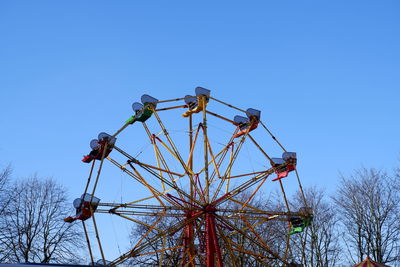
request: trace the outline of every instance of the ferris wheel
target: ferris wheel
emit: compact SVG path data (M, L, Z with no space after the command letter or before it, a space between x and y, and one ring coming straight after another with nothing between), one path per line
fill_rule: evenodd
M77 215L66 218L66 222L82 221L92 262L94 262L92 249L94 240L89 236L86 225L91 219L101 257L100 264L115 266L139 259L142 264L161 266L243 266L243 259L251 259L255 266L290 266L291 258L290 237L305 230L313 221L312 209L308 208L296 167L297 163L296 153L287 151L261 120L261 111L253 108L241 109L211 96L211 91L198 86L193 95L167 100L160 100L148 95L143 95L140 102L132 103L133 114L115 134L100 133L97 138L90 142L91 151L81 161L91 165L89 176L82 196L73 202ZM140 230L130 248L111 261L107 261L96 222L97 216L113 216L129 222ZM130 186L138 194L130 194L126 200L118 202L96 194L104 169L112 166L118 169L131 180ZM276 185L282 197L283 206L278 208L265 205L253 205L254 200L265 194L270 185ZM285 189L288 184L299 189L303 197L303 207L292 211ZM128 151L133 148L142 148L144 143L148 144L145 157L141 152L134 155ZM276 230L275 226L283 224L286 230L282 233ZM253 155L259 164L248 164ZM266 136L272 143L264 146Z

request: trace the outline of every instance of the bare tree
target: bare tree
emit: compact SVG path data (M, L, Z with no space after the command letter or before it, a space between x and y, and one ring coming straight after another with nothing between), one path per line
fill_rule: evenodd
M8 202L7 196L6 192L8 187L9 182L12 171L11 166L9 165L3 169L0 173L0 215L3 215L4 212Z
M10 165L9 165L3 169L0 173L0 218L3 218L4 217L6 212L6 208L9 204L9 200L7 196L8 188L10 177L12 170ZM0 234L0 261L2 263L7 256L7 251L5 247L1 245L5 243L6 241L7 240L3 239L3 235ZM0 229L0 233L3 233L5 229L5 226L2 220L0 219Z
M292 236L292 249L294 258L297 258L297 262L301 262L304 267L321 267L338 266L340 261L341 249L339 241L340 237L338 225L338 217L332 204L325 198L325 194L323 190L313 187L305 190L305 197L308 208L309 206L313 213L313 221L303 232ZM292 201L292 205L295 210L299 210L305 206L303 196L298 192L294 197Z
M358 262L369 256L378 262L383 263L399 264L398 257L400 242L399 203L400 197L398 188L396 188L396 180L388 175L384 172L373 169L362 168L354 172L354 174L348 177L342 177L340 185L334 198L341 221L345 227L344 236L352 262Z
M0 218L3 228L0 234L1 246L3 250L3 261L8 262L38 262L43 263L54 262L59 263L64 262L73 262L79 259L79 251L82 245L82 239L81 234L74 224L67 224L63 222L63 218L67 216L70 211L69 204L66 203L66 193L63 187L57 184L52 179L42 180L34 177L29 179L15 182L6 193L9 202L5 209L5 214Z

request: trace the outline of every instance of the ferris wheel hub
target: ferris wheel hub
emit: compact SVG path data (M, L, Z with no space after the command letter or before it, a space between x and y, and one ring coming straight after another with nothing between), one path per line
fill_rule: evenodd
M209 213L213 213L217 211L216 207L214 205L210 204L209 204L207 205L206 205L204 209L205 211L205 212Z

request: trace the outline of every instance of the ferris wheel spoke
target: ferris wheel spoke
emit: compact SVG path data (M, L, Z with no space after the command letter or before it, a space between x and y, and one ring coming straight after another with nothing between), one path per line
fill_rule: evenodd
M165 169L169 171L169 168L164 157L161 152L156 143L156 139L160 141L159 142L163 143L161 140L154 135L153 136L145 123L143 123L143 125L149 138L150 138L153 144L155 151L157 159L157 160L160 159L160 160L163 165ZM170 173L168 173L172 182L175 186L175 188L179 188L179 187L176 182L179 178L175 179ZM186 167L190 169L188 170L192 173L188 175L190 180L191 180L191 184L194 184L193 177L194 176L190 175L194 172L189 168L189 162ZM183 196L181 192L179 191L177 191L181 198L182 200L183 198ZM200 191L197 189L199 188L194 188L199 193L200 195ZM192 193L189 195L192 196ZM184 175L180 176L181 177ZM164 181L163 184L165 183Z
M142 124L145 129L148 136L153 146L154 151L157 162L157 166L160 168L162 162L163 167L169 171L170 170L167 165L155 141L155 135L152 135L149 130L145 123L143 122ZM172 175L169 172L168 175L173 183L177 186ZM165 190L165 184L163 181L161 182L163 190ZM162 173L160 170L159 174L162 178Z
M134 178L140 183L146 187L147 187L157 200L161 203L160 200L159 196L162 196L164 199L164 194L160 193L158 190L153 187L149 185L143 177L131 163L129 161L128 165L133 169L134 173L133 173L117 162L109 157L108 158L113 164L117 166L126 173ZM190 197L187 193L182 190L175 184L160 176L149 168L148 167L139 165L141 167L151 174L165 183L176 191L184 195L190 199Z
M238 263L239 261L235 254L236 253L233 253L232 247L230 241L224 233L220 226L218 225L217 224L217 229L219 233L219 235L222 239L224 241L225 247L226 247L228 252L231 257L232 263L234 267L238 266Z
M229 150L229 148L233 147L233 138L231 138L227 145L215 156L215 159L218 159L218 161L216 164L216 165L218 169L221 168L221 164L223 163L226 156ZM216 181L215 177L217 174L217 173L216 170L214 170L211 175L211 177L210 179L214 181L215 179ZM223 179L220 175L219 173L219 179Z
M107 157L108 160L118 167L124 172L133 178L138 182L144 186L148 188L149 187L145 185L147 184L148 185L144 180L135 174L130 171L126 168L114 160L109 157ZM170 190L167 190L162 193L153 187L150 187L153 189L149 191L153 194L153 197L158 199L161 197L166 200L172 204L170 201L164 194Z
M228 154L229 149L232 149L232 153L234 153L233 150L235 144L233 135L237 132L237 128L230 138L226 145L225 144L224 148L215 155L215 158L219 160L218 161L217 165L219 169L221 166L221 165L225 159L227 152ZM214 178L216 174L215 170L214 170L211 176L211 178ZM211 164L211 163L212 162L208 163ZM237 142L238 143L241 141Z
M139 203L156 197L153 195L151 196L137 200L126 203L100 203L99 206L102 206L113 207L114 210L118 209L122 207L126 208L137 207L140 205L135 203ZM162 196L166 194L168 192L172 190L172 188L159 193L158 197L159 196ZM164 207L160 206L150 205L153 207L158 207L166 209ZM148 205L142 205L143 207L147 208L150 206Z
M226 183L225 189L225 193L228 193L229 191L230 185L230 181L232 180L228 179ZM234 148L232 144L232 147L230 155L230 159L232 159L234 152ZM231 171L230 171L226 174L229 176L231 176ZM221 189L223 185L224 184L221 184L221 188L218 190L222 190ZM238 129L236 129L236 134L238 131Z
M219 166L216 161L216 158L213 153L211 146L209 142L207 142L208 149L211 157L212 158L211 162L212 161L214 167L214 171L216 174L218 178L222 178L221 177L219 170ZM213 181L211 176L211 180L210 183L214 182Z
M239 194L242 193L252 186L258 183L269 176L270 174L274 172L274 171L275 170L271 169L262 174L260 174L245 182L231 190L228 194L230 195L224 199L223 202L225 202L229 199L234 197Z
M246 224L257 239L264 247L267 251L271 252L273 251L267 244L261 236L255 230L253 225L249 223L245 216L241 216L242 221Z
M142 124L150 140L153 145L156 145L156 141L158 141L170 154L182 164L182 160L179 155L179 154L176 153L177 151L175 146L171 139L170 145L171 143L172 148L171 148L166 144L162 140L161 138L154 134L152 134L147 125L144 121ZM186 167L187 166L182 166L186 174L187 173L188 169L191 174L192 172L193 171L184 167ZM168 141L169 139L170 141L168 131L167 133L168 135L165 134L166 129L165 128L165 132L163 128L164 135L166 135ZM157 145L158 154L162 154L161 153L159 149Z
M221 229L219 229L220 235L225 242L226 245L228 249L228 253L230 254L232 258L236 260L236 262L239 262L239 260L233 251L238 251L236 252L242 253L253 256L254 259L258 262L263 265L266 263L259 258L266 259L270 259L270 257L264 255L258 254L243 248L243 246L233 241L232 238L228 238L223 232Z
M200 190L195 185L195 181L193 177L193 175L188 175L189 179L194 190L199 194L200 194ZM165 167L168 171L169 169L163 156L159 150L157 146L157 152L159 156L164 167L164 169ZM177 178L174 178L171 174L170 177L172 182L175 186L175 188L180 188L176 182L176 181L180 179L182 177ZM192 196L193 192L190 192L189 198L191 201L195 201L194 200ZM183 194L179 191L177 191L181 198L182 199L184 199ZM188 197L188 195L184 195L187 197Z
M237 146L237 147L229 161L229 163L227 167L223 176L224 177L229 176L227 175L231 172L233 165L235 162L243 145L246 138L246 135L243 135Z
M224 148L224 149L217 154L218 160L217 166L219 169L222 163L223 163L226 156L230 147L232 150L230 160L232 160L233 152L234 154L233 149L234 144L233 139L234 139L233 135L228 143ZM225 180L226 175L230 176L230 171L229 171L225 173L224 177L221 177L221 181L216 191L216 194L214 195L212 200L214 201L216 197L221 189L224 183L224 178ZM214 170L211 176L212 181L217 173L215 170ZM235 130L234 135L237 131L237 128L236 131ZM229 179L227 184L229 184ZM218 156L220 156L221 154L221 157Z
M272 216L261 218L255 218L251 220L258 220L258 222L253 223L252 226L255 227L268 223L269 223L272 221L279 221L286 222L289 220L288 217L291 214L287 214L284 218L280 215L270 215ZM240 216L237 216L233 217L229 217L229 219L234 219L232 220L236 221L240 219ZM227 236L233 236L238 234L238 232L237 231L233 231ZM244 227L239 230L245 231L249 229L248 225ZM281 212L275 212L278 214Z
M121 210L121 206L117 206L110 209L103 209L99 208L94 212L99 213L104 213L122 215L120 214L127 215L143 215L154 216L161 215L166 212L168 213L164 216L171 217L182 217L186 209L180 207L172 206L168 206L164 207L160 206L160 208L152 207L150 206L148 207L144 205L141 207L123 207Z
M161 160L159 155L157 149L155 142L153 142L153 147L155 154L156 159L158 168L161 168ZM163 191L164 190L166 189L165 187L165 183L162 181L161 183ZM172 182L173 180L174 182L173 176L169 173L168 174L170 178ZM161 171L159 171L159 174L162 178L163 176L163 172ZM168 166L166 169L169 171ZM165 166L164 167L165 169Z
M137 257L149 255L158 253L162 253L169 250L174 250L182 248L182 245L178 245L180 246L176 246L167 248L163 248L159 250L149 252L140 254L137 255Z
M143 240L145 240L148 235L152 232L155 227L161 220L165 215L165 213L162 215L153 223L142 237L133 248L132 251L136 251L134 250L141 244Z
M260 209L243 202L233 198L229 198L229 200L236 203L247 207L259 212L264 212L264 211Z
M260 171L248 173L232 176L228 176L223 179L227 179L226 180L237 178L248 176L259 174L265 174L265 173L269 171L267 170L262 170L264 171ZM217 180L216 178L215 180Z
M217 175L216 169L219 169L224 161L225 158L228 152L229 148L233 148L234 143L233 140L234 139L232 135L227 145L216 155L214 157L215 159L214 159L208 163L208 166L212 164L214 160L217 159L218 159L218 163L217 161L216 166L213 171L210 177L210 179L213 183L216 173ZM205 171L205 168L203 168L197 173L198 175ZM215 197L214 197L212 201L216 200L215 199ZM234 134L238 131L236 130ZM225 179L223 178L221 177L221 179Z
M240 253L246 254L247 255L251 255L253 258L255 260L262 265L266 266L266 263L262 260L260 259L272 259L269 257L264 255L258 254L252 251L244 249L243 247L236 243L232 241L229 241L235 246L231 249L234 250Z
M290 242L291 236L289 235L287 235L286 238L287 239L285 252L284 257L285 261L287 258L288 260L289 254L292 255L293 255L293 253Z
M240 233L239 231L234 229L234 230L227 235L228 237L232 237L236 235L239 235ZM252 224L255 226L256 226L260 225L269 221L266 217L264 220L261 220L257 223ZM229 219L233 219L233 222L236 223L241 220L240 216L237 216L233 217L229 217ZM237 228L238 229L241 231L245 231L249 229L248 225L243 227Z
M134 201L126 203L114 203L116 202L110 203L106 203L102 202L97 205L100 207L112 207L113 210L123 207L123 208L140 209L159 210L184 210L181 208L179 208L175 206L165 206L153 204L135 204L142 201L140 200L136 200L138 201ZM150 199L148 198L144 198L143 200Z
M201 183L199 179L199 174L204 171L204 169L197 173L193 174L193 171L192 171L193 175L188 175L191 182L190 185L190 194L192 198L192 199L196 199L196 194L198 194L202 199L205 204L206 202L204 192L201 186ZM188 160L186 164L187 167L193 170L193 154L197 141L200 129L201 127L202 129L201 123L197 128L195 136L193 141L192 130L189 131L190 152L189 155ZM189 126L191 130L192 120L192 115L190 115L189 118Z
M229 148L230 144L228 144L228 145L223 148L225 149L223 149L214 157L219 159L220 162L221 158L224 158L224 153L226 153L226 152ZM204 167L198 172L197 173L197 174L201 174L205 171L205 167ZM211 179L216 175L215 170L214 170L211 176ZM213 163L212 160L208 162L208 166L209 166ZM219 167L222 162L219 165L218 163L218 167Z
M173 150L172 148L171 148L160 138L154 134L151 134L151 138L152 142L158 141L172 156L173 157L181 164L180 160L178 156ZM185 168L185 166L183 167L185 171L185 172L189 172L192 173L192 170ZM144 126L146 125L144 124L143 124Z
M203 203L207 203L204 192L203 188L201 184L201 182L199 178L199 174L195 174L194 178L195 182L194 187L199 189L198 190L200 191L199 195L200 197L203 201ZM196 195L197 191L195 191L193 197L194 198L196 198Z
M262 223L270 221L289 221L290 216L300 216L303 214L299 213L290 212L278 211L269 211L257 212L250 210L237 211L236 209L222 209L217 211L224 213L227 219L236 219L243 215L249 216L253 217L248 219L255 221L260 221L260 223Z
M200 173L205 172L206 168L207 168L213 164L214 169L209 179L210 183L210 184L217 180L218 179L214 179L215 175L217 175L219 180L220 178L221 180L221 175L219 170L229 148L232 146L233 142L233 137L231 137L231 138L227 145L219 152L215 155L214 154L211 145L208 138L204 138L207 140L205 150L209 153L212 158L209 162L205 163L205 167L198 172L199 175ZM202 123L200 126L202 127L204 133L205 128ZM215 116L217 114L211 113ZM210 113L207 110L206 113Z
M190 266L194 266L196 257L200 257L197 255L192 255L188 254L189 259L188 262L184 263L185 264L180 266L186 267Z
M177 232L187 225L188 224L196 220L201 214L192 217L191 219L187 220L183 220L176 224L171 226L165 230L157 234L143 243L135 249L131 249L131 250L125 253L111 263L111 265L116 265L122 263L128 259L130 257L135 257L152 244L156 242L161 238L165 236L173 234Z
M128 158L128 164L129 162L133 163L147 167L148 167L155 170L172 175L179 176L177 177L182 177L186 174L180 174L169 170L163 169L159 167L153 166L152 165L141 162L130 155L128 153L117 147L114 147L115 149L126 157Z
M183 267L190 266L194 266L195 260L197 256L196 254L191 253L191 247L188 247L182 246L183 250L182 255L181 262L180 266L185 266Z
M263 170L265 171L261 171L249 173L243 174L232 176L227 177L225 178L221 178L228 181L230 181L232 179L242 177L249 176L257 174L259 175L266 174L270 171L268 170ZM219 179L215 179L214 181L218 180ZM227 189L229 189L228 186ZM229 191L225 192L228 193L228 192Z
M257 186L256 188L249 197L243 204L241 208L240 207L240 211L244 211L243 210L247 205L254 197L261 187L265 182L266 181L268 177L265 177L265 178L261 180L261 181Z
M195 174L195 177L199 177L199 175L203 173L203 172L208 174L208 169L211 164L213 164L214 168L214 170L211 176L209 177L213 177L215 171L218 175L220 178L219 169L220 165L219 161L217 164L216 159L222 154L223 156L224 151L226 151L229 147L224 147L215 157L214 155L210 144L206 136L204 137L205 141L204 147L205 154L211 153L210 154L212 158L208 163L208 159L205 155L205 165L199 172ZM195 146L200 128L203 130L203 134L206 134L204 125L200 123L197 129L194 141L192 143L188 161L187 165L190 165L191 160L192 162L192 157ZM207 178L209 179L206 179L206 184L205 189L204 191L201 187L200 190L202 192L196 191L201 194L199 195L204 195L204 197L207 193L207 189L212 182L211 178ZM200 186L201 184L199 180L197 184L195 179L195 184ZM207 174L206 177L208 176Z
M132 257L136 257L141 254L141 250L137 249L137 250L132 249L127 252L123 254L119 257L110 263L111 266L114 266L122 263L126 261L128 258ZM157 240L159 236L164 236L164 231L162 231L154 237L150 239L150 241L145 242L144 245L143 249L147 248L147 247L152 245L153 241L155 241ZM139 239L139 241L138 244L140 241ZM142 245L143 247L143 244Z
M189 178L192 184L193 182L194 184L193 175L193 171L188 168L190 167L186 165L183 160L180 154L173 141L164 125L158 115L157 112L154 112L154 114L158 122L164 133L164 134L172 148L172 149L178 160L184 169ZM189 199L194 202L198 202L190 196L188 197L185 193L185 196Z
M168 210L173 208L170 206L165 207L161 206L149 205L140 205L135 203L138 203L143 202L147 200L149 200L155 198L155 196L153 195L148 197L137 200L131 202L125 203L100 203L99 206L113 207L112 208L112 210L116 210L122 207L125 208L142 208L149 209L149 207L154 208L159 208L164 210L168 209ZM159 193L157 196L163 196L167 193L173 189L171 188ZM110 212L110 210L107 211Z
M163 169L159 167L153 166L152 165L141 162L120 148L115 146L114 145L115 150L119 152L127 158L128 158L128 164L131 163L133 163L151 168L159 171L162 172L177 176L182 177L185 175L173 172L169 170Z
M96 213L109 213L121 216L122 217L124 216L122 215L136 216L140 216L155 217L160 216L164 213L160 212L150 212L142 211L144 212L136 211L113 211L107 210L109 211L103 210ZM167 214L166 217L182 217L181 215L175 214ZM127 217L126 217L124 218L131 219ZM134 221L133 219L132 221Z
M148 169L159 170L159 171L168 173L171 177L171 181L177 186L175 182L175 181L184 176L180 174L172 172L168 170L161 169L154 166L143 163L137 160L129 160L128 163L133 163L138 165L142 167L146 170ZM157 176L164 184L166 179L162 176L162 175L158 174ZM174 178L172 175L175 175L179 177L180 178Z
M143 185L144 185L143 181L137 175L133 173L125 167L126 165L119 164L119 163L110 157L107 157L108 160L124 172L133 178L138 182Z
M223 222L233 229L239 234L248 239L249 242L252 243L258 247L265 250L271 255L275 258L280 260L281 261L286 264L286 261L281 258L278 254L274 252L267 246L265 246L261 243L250 236L245 232L234 225L220 216L216 215L216 218Z
M159 193L159 191L154 188L155 187L150 186L137 170L133 165L129 163L130 166L133 170L136 175L141 179L143 183L149 190L159 202L161 205L165 207L165 205L163 201L158 197Z
M113 214L121 217L125 219L127 219L134 222L150 228L151 226L148 224L139 220L137 220L128 216L125 215L119 212L114 212L116 213L111 213ZM162 230L158 228L154 227L152 229L159 231L157 232L162 232ZM157 216L161 216L164 214L161 214Z
M232 169L233 165L237 158L242 147L244 142L247 135L245 135L247 134L243 135L237 147L229 161L229 163L221 180L212 198L214 200L216 199L220 192L224 183L225 183L225 177L230 176L230 173Z
M163 179L163 181L177 192L183 195L189 200L199 205L202 205L198 201L191 196L180 188L181 187L176 186L172 183L165 179ZM143 168L157 178L161 180L162 178L163 177L159 177L158 174L153 171L148 169L147 167L141 166ZM133 167L132 165L131 167Z
M193 140L192 140L193 137L191 136L192 132L192 130L190 126L189 139L192 139L189 141L190 143L190 150L187 163L186 164L187 167L191 169L192 173L193 171L193 155L196 145L200 130L202 127L202 126L200 123L197 127L195 135ZM193 117L189 116L190 123L191 125L191 118Z
M207 147L208 142L207 129L207 120L206 105L207 107L206 101L206 97L204 96L199 96L199 101L198 99L200 105L204 106L202 114L203 120L202 124L203 136L203 142L204 146L203 150L204 158L204 173L205 187L204 194L207 202L209 202L209 189L210 185L209 174L208 150L208 145Z
M159 124L162 129L164 134L171 146L174 153L177 157L178 161L180 162L182 166L185 170L188 175L192 174L185 164L180 154L173 141L164 125L161 120L157 113L158 112L155 112L153 113L157 120Z
M162 263L164 260L165 250L164 250L166 246L167 237L165 236L163 236L162 243L162 249L160 253L161 254L160 256L159 267L162 267Z

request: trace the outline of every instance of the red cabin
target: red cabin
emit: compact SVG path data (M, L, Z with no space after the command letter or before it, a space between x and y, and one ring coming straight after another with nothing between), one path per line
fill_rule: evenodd
M234 124L239 127L239 132L234 135L234 138L237 138L243 135L247 132L249 132L257 128L260 120L261 111L254 109L250 108L246 110L247 114L247 118L242 116L235 116L234 119Z
M289 173L290 172L296 169L297 161L297 157L295 152L285 152L282 154L282 158L272 158L271 161L271 165L273 169L274 167L275 173L279 176L271 181L274 181L287 177Z
M116 138L109 135L109 134L103 132L99 134L98 139L94 139L90 142L90 146L92 150L91 152L82 159L82 162L89 163L93 160L101 160L103 155L104 150L107 144L107 148L104 157L107 157L111 152L116 141Z
M82 195L82 197L74 200L73 205L76 209L76 213L75 217L68 217L63 220L66 222L71 223L77 220L81 220L84 221L90 218L94 212L97 208L100 201L100 199L91 195L92 194L85 193L87 194Z

